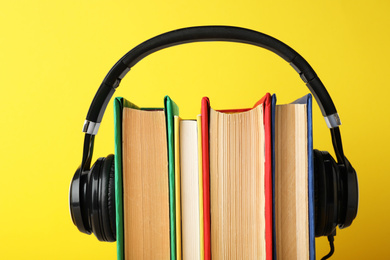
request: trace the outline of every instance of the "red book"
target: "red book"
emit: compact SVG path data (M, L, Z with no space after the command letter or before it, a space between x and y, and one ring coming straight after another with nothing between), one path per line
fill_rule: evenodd
M201 114L202 148L202 152L203 192L203 199L204 231L204 260L211 260L210 225L210 191L209 160L209 113L210 105L208 97L203 97L201 105Z
M262 253L266 258L268 260L272 259L272 185L271 152L271 109L270 94L266 94L262 99L258 101L252 109L219 110L217 113L228 114L235 114L253 110L259 106L262 106L262 110L259 110L263 120L264 132L264 163L263 167L264 171L264 187L260 187L261 192L264 192L264 226L263 226L265 234L265 252ZM211 217L213 205L210 205L210 120L210 111L211 111L209 99L205 96L202 100L201 112L202 118L202 142L203 178L204 232L204 246L205 260L211 260L211 250L213 243L211 240L212 234L212 226ZM252 258L248 255L245 255L248 250L240 248L235 248L223 249L226 250L231 250L232 254L241 255L241 257L247 257ZM234 231L233 234L227 235L225 232L223 236L229 236L229 239L237 239L245 248L245 243L243 243L238 234ZM231 231L235 227L219 224L225 229ZM241 191L237 190L241 193L247 191ZM215 233L219 232L214 229ZM239 229L237 233L241 233ZM214 245L218 248L219 245ZM213 255L218 253L213 252ZM214 187L212 183L211 187Z

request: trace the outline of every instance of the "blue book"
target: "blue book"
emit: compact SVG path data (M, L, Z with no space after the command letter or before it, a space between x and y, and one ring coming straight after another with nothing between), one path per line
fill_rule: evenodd
M273 259L306 259L315 260L314 205L314 190L312 118L312 96L309 94L287 105L276 105L277 100L275 95L272 96L271 104L272 130L272 174L273 196ZM298 176L291 176L296 173Z

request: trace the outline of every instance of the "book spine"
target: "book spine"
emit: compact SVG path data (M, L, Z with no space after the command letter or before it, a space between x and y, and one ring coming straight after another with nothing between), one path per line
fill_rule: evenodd
M266 260L272 260L272 242L273 244L272 235L273 231L272 224L272 165L272 154L271 131L271 98L268 92L264 100L264 114L265 152L265 178L264 182L265 196L265 225L266 247Z
M180 186L181 180L180 164L179 135L179 129L180 119L177 115L174 118L174 129L175 135L174 133L175 163L175 182L176 210L176 258L177 260L181 260L182 258L182 252L181 221L181 184Z
M200 241L200 259L203 260L205 259L204 244L204 222L203 218L204 214L203 193L203 183L202 156L202 141L201 136L202 138L201 123L201 117L199 114L197 117L197 121L198 147L198 166L199 172L198 176L199 196L199 209Z
M204 260L211 260L211 253L210 218L210 187L209 164L209 110L210 106L208 97L204 97L202 100L201 109L201 121L202 143L202 158L203 180L203 204L204 238Z
M171 260L176 260L176 214L175 181L175 168L174 145L174 116L177 115L178 117L178 108L176 104L172 100L169 96L165 96L164 101L165 113L166 119L168 150L168 169L169 191L169 202L170 236L170 244Z

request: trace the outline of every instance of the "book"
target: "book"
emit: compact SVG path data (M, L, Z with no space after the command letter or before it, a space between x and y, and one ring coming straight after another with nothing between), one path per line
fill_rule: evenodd
M273 154L274 220L274 259L315 259L314 228L314 191L313 168L313 160L312 155L313 149L311 109L311 95L308 95L290 104L280 105L276 105L276 95L272 96L272 133Z
M203 195L203 236L204 260L211 260L211 252L210 217L210 188L209 157L209 114L210 106L209 99L206 97L201 100L201 124L200 128L201 130L202 164L202 173Z
M121 97L114 100L115 123L115 167L117 243L118 259L268 259L315 259L314 222L314 200L313 151L311 95L306 96L290 104L276 105L276 96L267 94L250 109L215 110L211 108L209 98L202 98L201 113L196 120L181 120L178 116L178 107L169 97L165 97L163 109L140 108ZM129 179L128 167L132 168L133 174Z
M268 94L251 109L229 110L217 111L211 108L208 98L202 99L202 132L204 207L205 259L272 259L272 211L271 146L271 112L270 95Z
M204 240L204 218L203 220L204 215L203 194L204 194L203 187L203 162L202 157L203 159L202 138L202 124L201 115L197 115L198 141L198 163L199 177L198 181L199 187L199 210L200 232L200 259L203 260L205 259Z
M165 109L140 109L124 99L118 99L116 107L116 137L120 135L121 144L116 146L116 166L120 166L116 170L117 185L122 186L122 190L117 190L117 213L118 233L122 233L117 237L118 243L118 259L176 259L176 207L175 203L174 142L173 116L178 113L177 106L167 96L164 101ZM121 124L117 118L122 115Z
M181 168L180 161L180 131L179 133L180 125L180 116L174 116L174 131L175 165L175 200L176 208L176 260L182 260L182 224L181 203L181 175L180 166Z
M114 123L115 157L114 161L115 167L115 198L116 220L116 229L117 251L117 260L124 260L124 229L123 204L123 197L122 160L122 138L123 134L122 131L123 107L129 107L138 109L138 107L125 99L121 97L116 97L114 100Z
M170 222L170 236L171 256L170 260L176 260L176 206L175 183L175 161L174 126L174 116L179 116L179 108L172 100L169 96L165 96L164 101L164 106L166 125L167 140L168 152L168 159L169 197L169 206L170 212L169 216Z
M182 245L183 259L190 260L197 260L201 259L201 228L202 230L200 218L204 216L200 214L200 210L203 204L200 198L201 191L200 187L201 184L199 176L201 172L199 168L198 128L196 120L181 120L180 123L179 133L180 147L180 164L181 186L182 231Z

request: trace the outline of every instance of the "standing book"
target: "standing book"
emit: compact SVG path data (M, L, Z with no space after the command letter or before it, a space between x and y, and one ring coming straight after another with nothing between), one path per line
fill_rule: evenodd
M177 124L181 125L178 129L179 133L178 138L180 145L179 153L180 163L181 195L182 237L182 258L188 260L203 260L203 244L202 240L203 230L203 211L202 188L202 182L201 157L199 145L200 128L198 126L199 119L197 120L182 120Z
M274 259L282 260L285 259L302 259L315 260L314 225L314 196L313 161L312 117L311 106L311 95L308 95L290 104L276 105L276 95L272 96L272 126L274 198Z
M175 194L176 216L176 260L182 260L182 224L181 195L181 175L180 166L181 168L180 161L180 131L179 133L180 125L180 116L174 116L174 137L175 159Z
M116 99L114 105L115 117L116 155L116 191L118 259L176 259L176 221L175 208L174 141L173 118L178 112L177 106L167 96L164 101L165 109L142 109L121 98Z
M217 111L211 108L208 98L202 99L202 127L204 211L205 259L272 259L272 211L271 146L271 110L270 95L268 94L251 109L227 110Z

